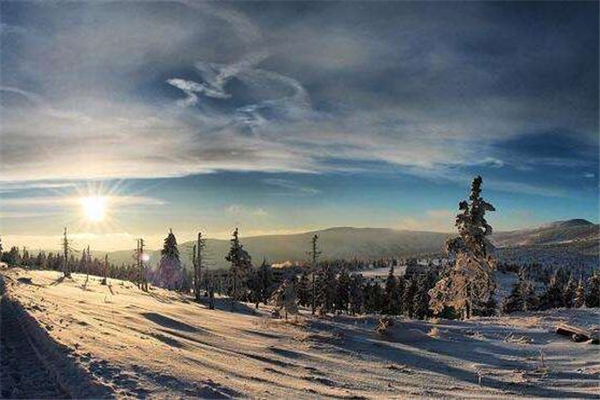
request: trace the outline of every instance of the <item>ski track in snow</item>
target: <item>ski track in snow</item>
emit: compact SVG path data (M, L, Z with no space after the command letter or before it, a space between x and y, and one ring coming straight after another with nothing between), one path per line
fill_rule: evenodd
M60 279L61 274L53 271L30 271L14 268L0 271L6 277L8 296L20 304L59 345L71 349L74 362L91 376L96 383L110 389L113 397L126 398L395 398L416 396L466 398L542 397L547 398L598 398L600 365L597 347L570 341L553 333L553 326L564 321L591 327L598 326L600 310L563 310L460 321L416 321L400 318L387 337L374 334L377 318L343 316L313 319L307 315L294 324L268 318L269 308L256 310L241 303L235 312L228 312L228 303L220 298L214 311L182 295L154 288L148 293L141 292L132 283L109 279L110 287L100 285L100 278L74 274L72 279ZM28 369L19 364L25 379L46 379L32 368L32 377L27 376ZM19 276L32 277L33 285L17 282ZM56 398L51 385L43 393ZM6 336L10 342L9 320ZM7 369L3 363L3 383Z

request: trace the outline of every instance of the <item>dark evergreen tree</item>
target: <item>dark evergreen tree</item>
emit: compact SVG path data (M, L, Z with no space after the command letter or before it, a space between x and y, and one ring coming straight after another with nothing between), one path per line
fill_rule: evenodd
M402 303L404 312L409 318L413 318L414 316L415 305L414 301L417 294L418 288L417 279L416 275L412 275L411 277L407 279L407 284L404 291L402 299Z
M588 280L586 300L586 306L591 308L600 307L600 272L595 271Z
M561 277L555 273L550 279L545 291L540 300L540 308L545 310L547 309L558 308L564 305L563 290L564 286L561 282Z
M573 305L576 308L582 308L585 303L586 291L585 284L583 278L580 278L578 282L577 286L575 290Z
M431 278L429 274L424 274L419 276L417 280L417 290L415 294L413 302L414 304L414 318L421 319L427 319L430 315L429 302L430 300L428 292L433 287Z
M563 306L567 308L573 308L575 300L575 294L577 287L576 283L575 282L572 278L572 276L570 276L567 281L567 282L564 287L563 294Z
M337 292L337 279L332 267L327 264L322 264L318 271L316 279L316 303L321 314L326 314L334 311L335 300Z
M513 284L512 290L509 296L505 298L502 304L501 308L503 313L508 314L519 311L523 311L525 307L524 302L524 295L521 290L524 288L522 275L518 277L520 278Z
M298 296L298 303L302 306L307 307L311 305L311 300L312 292L308 269L304 268L299 281L297 290Z
M351 279L350 286L349 296L350 306L350 312L352 315L359 314L363 312L364 295L363 284L363 279L362 275L358 274L352 274L350 278Z
M252 267L251 257L243 247L239 239L239 230L236 228L233 233L230 241L231 245L229 252L225 259L231 263L228 279L228 294L231 299L231 309L233 310L235 301L242 301L246 299L248 292L248 280Z
M336 310L344 313L348 313L349 304L350 300L350 288L351 280L349 275L345 267L343 267L338 277L337 282L336 289L335 308Z
M261 302L266 305L268 301L271 297L273 292L276 288L271 265L264 259L261 266L251 272L249 281L248 283L250 296L250 300L255 303L256 308L258 308Z
M397 278L394 273L394 265L390 266L388 275L385 282L384 297L384 301L383 308L382 312L389 315L397 315L399 312L399 301L398 282Z

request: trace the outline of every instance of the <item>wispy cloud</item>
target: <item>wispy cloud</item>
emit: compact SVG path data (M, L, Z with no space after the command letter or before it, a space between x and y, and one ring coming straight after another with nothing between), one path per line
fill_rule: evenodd
M575 155L556 160L519 154L501 143L559 126L580 134L585 147L597 144L597 92L590 91L597 73L586 66L597 57L597 46L591 51L582 45L590 34L579 21L587 14L574 11L567 23L576 28L573 42L549 23L530 36L528 26L516 16L496 19L493 4L444 5L435 10L409 3L378 3L365 10L353 3L313 4L300 19L291 8L267 7L262 11L247 4L181 1L173 3L147 2L89 2L75 8L59 2L49 6L37 2L21 19L5 16L0 35L23 35L20 41L3 41L4 82L0 90L3 115L0 181L170 177L223 171L300 172L361 171L362 164L393 166L399 172L452 182L456 174L470 176L473 169L492 169L499 174L494 179L503 190L561 197L566 191L540 180L536 185L507 170L517 166L537 171L559 165L574 169L582 165ZM280 182L271 184L308 195L314 192ZM584 166L597 166L597 154L585 157Z
M255 208L249 207L239 204L233 204L225 207L225 212L233 216L240 217L263 217L268 215L267 211L262 208Z

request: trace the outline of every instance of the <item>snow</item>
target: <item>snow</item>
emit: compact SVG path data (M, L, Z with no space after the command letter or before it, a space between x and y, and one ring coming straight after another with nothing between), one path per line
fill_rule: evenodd
M2 269L9 297L36 320L58 346L69 348L77 367L84 369L93 381L105 385L119 397L175 398L180 397L220 398L237 397L266 398L317 398L328 397L381 398L418 396L471 398L538 397L598 398L600 366L597 347L571 341L552 332L559 322L575 323L591 329L598 326L600 311L587 309L514 314L510 316L456 321L443 320L415 321L399 318L386 336L375 333L378 318L342 316L312 319L307 312L296 321L272 320L268 308L255 312L252 306L239 305L236 312L227 311L230 305L223 299L218 299L216 310L211 310L188 297L156 288L145 294L130 283L109 279L109 286L102 286L98 277L74 274L72 280L60 278L60 273L52 271L28 271L16 269ZM32 285L16 281L23 276L32 277Z

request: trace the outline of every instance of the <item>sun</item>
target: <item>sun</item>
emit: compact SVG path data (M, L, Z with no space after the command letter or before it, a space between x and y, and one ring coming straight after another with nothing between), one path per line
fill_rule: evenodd
M80 197L80 201L85 218L89 221L94 222L99 222L103 221L106 213L107 205L107 201L106 197L98 196Z

